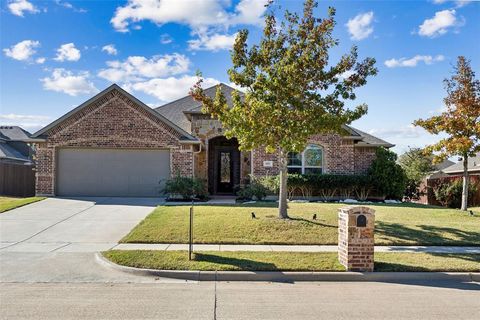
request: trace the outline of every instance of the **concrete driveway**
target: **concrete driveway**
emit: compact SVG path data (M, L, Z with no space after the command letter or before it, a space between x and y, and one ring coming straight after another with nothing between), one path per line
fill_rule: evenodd
M92 198L51 198L0 214L0 252L93 252L107 250L117 245L118 241L153 210L163 200L156 198Z

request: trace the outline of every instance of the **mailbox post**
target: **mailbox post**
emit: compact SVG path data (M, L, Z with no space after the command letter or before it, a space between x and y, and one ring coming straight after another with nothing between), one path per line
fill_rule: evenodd
M369 272L374 271L374 238L375 210L362 206L348 206L339 209L338 216L338 257L339 261L348 271Z

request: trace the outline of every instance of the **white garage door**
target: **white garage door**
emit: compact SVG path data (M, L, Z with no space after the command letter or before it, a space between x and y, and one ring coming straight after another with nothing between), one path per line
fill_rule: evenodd
M160 196L165 181L170 175L170 159L168 150L98 149L60 149L58 153L57 178L57 195L64 196L139 196L151 197Z

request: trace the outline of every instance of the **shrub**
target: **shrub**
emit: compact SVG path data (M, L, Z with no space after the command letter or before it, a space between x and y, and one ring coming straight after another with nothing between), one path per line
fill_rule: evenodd
M387 198L400 199L403 197L406 185L406 176L402 167L396 163L397 155L393 152L384 148L377 148L375 161L373 161L368 173L371 179L373 185L377 191Z
M447 207L454 208L460 208L461 204L463 184L462 180L459 179L448 182L444 182L439 184L433 188L436 200L442 205ZM468 197L470 203L478 189L478 184L469 183L469 193Z
M179 195L186 200L194 198L203 199L207 198L206 184L204 180L199 178L186 177L177 175L175 177L168 179L165 183L164 193L169 195L169 197L174 197Z
M250 183L238 191L237 195L240 199L249 200L255 199L260 201L265 199L267 195L270 191L267 186L267 185L273 181L269 180L268 181L264 178L258 178L250 174Z

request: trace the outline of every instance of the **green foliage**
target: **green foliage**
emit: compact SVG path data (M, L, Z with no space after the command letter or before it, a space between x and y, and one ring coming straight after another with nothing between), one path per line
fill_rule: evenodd
M240 199L249 200L255 199L260 201L265 199L268 193L270 193L266 183L263 178L257 178L250 174L250 183L238 191L237 195Z
M230 81L246 90L244 98L236 91L232 94L232 106L227 106L227 100L218 87L215 99L207 96L201 86L201 78L191 90L191 95L203 104L202 111L220 120L228 138L237 137L241 150L250 150L263 147L269 153L279 153L279 167L281 176L285 178L287 170L286 159L288 152L293 151L302 152L305 148L309 137L314 134L336 132L340 132L343 125L358 119L367 112L367 104L361 104L352 109L346 107L356 98L355 90L365 85L369 76L376 75L375 59L367 58L358 63L358 52L355 46L335 63L329 59L329 52L338 46L339 42L333 34L336 25L334 8L329 8L327 17L323 19L314 16L314 10L318 4L315 0L306 0L304 4L303 16L286 11L283 19L278 23L271 6L266 14L263 34L259 43L248 46L248 30L242 30L238 32L231 55L233 67L228 72ZM279 215L283 218L287 217L286 202L286 178L281 180L279 207ZM342 77L347 71L350 77Z
M368 173L376 190L388 198L401 199L404 193L406 185L406 176L404 171L400 165L396 163L397 155L393 152L384 148L377 148L376 153L376 157L371 166Z
M434 194L437 201L444 206L452 208L460 208L461 204L463 188L463 182L459 179L455 179L457 180L443 182L433 187ZM468 188L469 192L468 198L471 202L478 188L478 184L470 183Z
M337 197L344 199L351 198L356 198L359 200L365 200L370 196L373 191L372 183L370 177L366 175L356 175L312 174L308 175L296 174L288 174L288 198L299 197L308 199L314 196L320 196L323 200L327 201ZM237 194L241 199L253 199L255 196L258 200L262 200L266 195L273 195L278 193L280 181L279 176L275 176L257 177L251 176L251 183L240 190Z
M420 148L408 148L410 149L398 157L398 162L405 172L406 178L414 181L419 182L427 175L431 172L435 170L435 168L432 162L433 160L433 154L425 154L424 150Z
M206 183L203 179L197 178L187 177L176 175L175 177L168 179L165 183L165 187L163 192L171 197L174 197L179 195L186 200L194 198L203 199L207 197Z
M406 183L405 196L411 199L418 199L420 192L419 188L422 180L430 173L435 170L435 168L432 162L433 160L433 154L426 154L424 150L420 148L409 148L409 150L399 156L398 162L405 172L406 177L407 179Z

